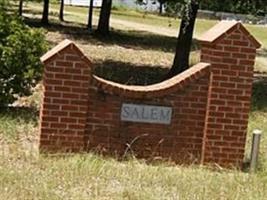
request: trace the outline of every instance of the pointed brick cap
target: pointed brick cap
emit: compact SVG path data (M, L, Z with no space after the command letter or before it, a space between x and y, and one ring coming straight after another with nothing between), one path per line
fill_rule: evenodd
M196 39L201 43L208 44L215 44L221 40L223 38L231 33L235 30L238 29L246 35L247 37L255 47L257 49L261 47L261 45L255 38L255 37L250 34L247 30L240 22L234 21L221 21L201 36Z
M81 60L85 61L89 65L91 65L92 64L90 60L85 56L81 49L74 44L71 40L66 39L66 40L63 41L49 51L40 58L42 63L47 64L53 61L57 56L62 56L60 55L67 51L70 53L72 51L76 53L81 56Z

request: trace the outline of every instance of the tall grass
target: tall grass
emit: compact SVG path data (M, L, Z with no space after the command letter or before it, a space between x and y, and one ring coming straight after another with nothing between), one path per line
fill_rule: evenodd
M141 161L133 160L125 162L118 162L114 159L104 158L90 154L86 155L79 155L64 157L46 157L32 158L13 155L0 160L0 190L2 199L145 199L208 199L265 199L267 194L267 188L266 184L267 178L267 173L248 174L237 171L228 171L224 170L216 171L212 171L206 168L194 166L189 167L160 165L153 166L148 165Z

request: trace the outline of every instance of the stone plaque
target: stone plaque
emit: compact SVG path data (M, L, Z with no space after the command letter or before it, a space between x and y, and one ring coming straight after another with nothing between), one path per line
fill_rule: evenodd
M171 122L172 112L172 108L170 107L161 106L143 105L131 104L123 103L121 109L121 119L122 121L139 122L151 123L164 124L170 124Z

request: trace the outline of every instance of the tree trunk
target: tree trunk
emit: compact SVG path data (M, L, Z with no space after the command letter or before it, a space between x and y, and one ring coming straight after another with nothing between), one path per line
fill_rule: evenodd
M87 27L90 33L91 31L92 33L92 26L93 12L93 4L94 0L90 0L90 5L88 15L88 22Z
M159 4L159 14L161 15L163 11L163 3L161 2L159 2L160 6Z
M184 71L189 68L189 59L191 47L194 28L197 13L199 6L198 2L192 0L190 4L189 5L189 14L185 13L182 18L179 34L176 47L176 52L173 64L166 78L170 78Z
M109 26L110 16L111 12L112 0L103 0L102 3L102 5L100 15L97 31L100 35L108 35L109 33Z
M19 16L22 16L23 10L23 0L20 0L19 3Z
M43 12L42 17L41 23L45 25L48 25L49 23L48 17L49 13L49 0L44 0Z
M60 9L59 19L60 21L64 21L64 0L61 0Z

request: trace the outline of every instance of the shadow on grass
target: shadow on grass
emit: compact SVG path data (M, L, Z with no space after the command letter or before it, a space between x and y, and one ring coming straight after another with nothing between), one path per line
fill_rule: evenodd
M29 25L33 27L42 27L49 31L54 32L59 32L62 34L69 36L75 40L79 40L92 43L90 44L107 45L118 45L127 48L135 49L140 50L157 50L167 52L174 52L176 47L177 38L173 37L155 34L145 31L127 30L123 30L115 29L111 28L110 34L106 37L100 36L95 32L90 35L84 24L75 23L69 22L63 22L61 23L56 20L51 20L49 26L44 26L40 23L40 19L25 18L25 22ZM193 40L192 50L196 50L199 49L199 45L197 44L196 40Z
M0 117L6 117L11 119L22 120L26 122L28 122L33 121L37 123L38 118L39 114L39 110L38 112L36 109L24 107L0 107Z
M267 49L265 48L260 49L257 53L257 56L266 57L267 59Z
M161 66L139 65L135 65L131 63L126 63L118 61L109 60L103 61L105 62L95 64L94 74L105 79L113 81L119 83L130 85L148 85L160 82L162 81L169 69L160 67Z
M251 110L253 111L257 111L259 110L263 111L267 111L267 79L263 79L258 81L253 84L252 102Z
M112 45L116 44L122 46L126 48L141 49L146 49L158 50L166 52L175 52L177 39L176 37L173 37L155 34L145 31L141 31L129 30L127 31L123 30L113 29L108 37L101 37L94 33L94 37L106 44L110 44ZM192 51L199 49L199 45L197 44L196 40L193 40Z

